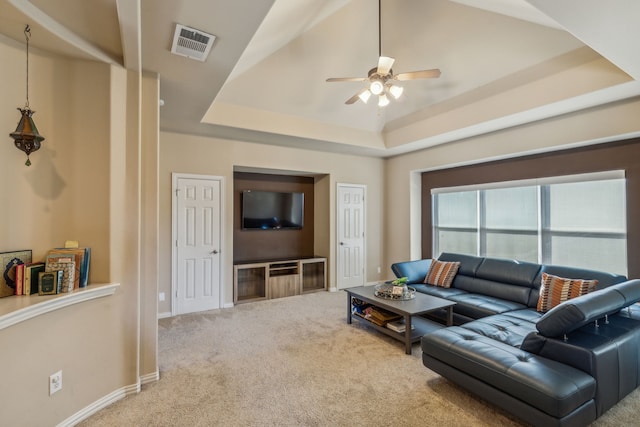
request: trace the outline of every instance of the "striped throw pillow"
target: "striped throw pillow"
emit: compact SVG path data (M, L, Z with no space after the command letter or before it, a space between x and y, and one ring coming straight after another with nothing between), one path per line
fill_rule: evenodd
M597 280L572 279L555 276L542 272L542 280L539 297L537 305L537 311L544 313L565 301L588 293L594 290L598 284Z
M446 262L433 259L428 272L423 282L424 283L441 287L448 288L450 287L459 268L461 262Z

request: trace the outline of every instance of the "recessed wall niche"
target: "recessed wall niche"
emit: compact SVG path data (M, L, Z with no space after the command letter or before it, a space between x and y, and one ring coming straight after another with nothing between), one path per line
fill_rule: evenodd
M244 172L234 172L233 241L234 263L276 260L280 259L314 257L314 202L315 178L311 176L305 176ZM301 229L257 230L248 230L242 229L242 192L246 190L284 192L299 192L304 194L304 224Z

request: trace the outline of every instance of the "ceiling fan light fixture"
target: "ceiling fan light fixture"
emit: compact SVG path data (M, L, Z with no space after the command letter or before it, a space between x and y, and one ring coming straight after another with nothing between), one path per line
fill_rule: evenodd
M379 80L373 80L370 85L369 89L373 95L379 95L383 93L384 89L384 84Z
M390 102L389 98L385 95L387 94L381 94L379 97L378 101L378 105L379 107L383 107L387 106Z
M344 104L353 105L359 98L363 103L367 103L372 94L378 96L378 107L386 107L390 102L390 98L397 100L401 97L404 91L403 87L391 83L394 81L402 81L427 78L439 78L441 73L439 69L435 69L406 72L394 74L392 68L395 58L382 55L381 18L381 0L378 0L378 52L379 56L377 66L368 71L367 77L334 77L325 79L328 82L366 82L367 85L347 100Z
M370 98L372 94L370 90L366 89L367 90L362 91L358 96L361 101L366 104Z
M396 100L400 98L400 97L403 93L404 89L402 86L395 85L391 85L389 88L389 92Z

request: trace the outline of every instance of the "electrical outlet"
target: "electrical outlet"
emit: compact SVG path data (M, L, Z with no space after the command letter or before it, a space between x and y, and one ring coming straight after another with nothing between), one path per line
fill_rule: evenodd
M61 370L49 376L49 394L50 396L59 391L62 389L62 372Z
M164 292L160 292L159 295L159 301L165 301L165 294Z
M377 268L377 273L380 274L381 272L381 268L379 265Z

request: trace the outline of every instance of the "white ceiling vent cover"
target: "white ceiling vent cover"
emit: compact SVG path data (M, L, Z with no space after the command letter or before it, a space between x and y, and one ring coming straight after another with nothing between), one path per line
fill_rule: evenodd
M172 53L201 61L205 61L210 51L216 37L213 35L205 33L199 30L178 24L176 26L171 51Z

